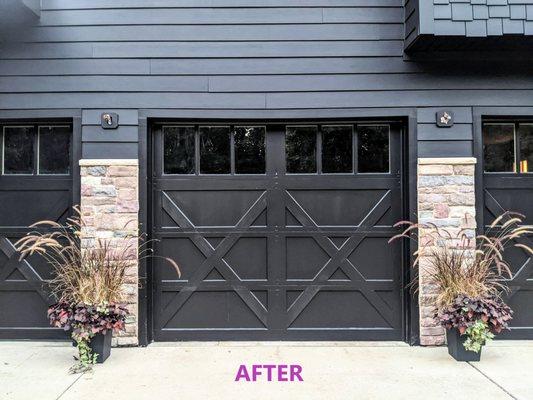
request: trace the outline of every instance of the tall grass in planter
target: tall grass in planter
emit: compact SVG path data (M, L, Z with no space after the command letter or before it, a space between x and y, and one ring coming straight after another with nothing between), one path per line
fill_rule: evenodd
M533 228L521 225L525 216L510 212L506 212L494 220L485 234L472 237L471 230L462 229L458 234L432 224L420 224L402 220L395 226L407 226L402 233L394 237L390 241L407 238L418 243L421 236L422 242L415 254L414 266L419 271L422 263L426 282L436 288L436 303L435 318L446 330L449 353L459 361L478 361L482 347L497 334L507 328L514 312L502 301L502 295L508 290L505 282L512 278L510 266L504 257L505 248L515 246L533 255L533 250L524 244L516 243L518 239L533 233ZM411 285L417 287L417 276Z
M124 287L128 282L128 269L135 268L137 260L152 256L147 246L139 247L138 238L133 236L114 239L83 239L83 233L86 225L79 209L75 207L76 215L67 219L65 226L45 219L32 225L35 230L22 238L15 244L21 259L36 254L41 256L53 270L53 278L47 282L48 287L57 302L49 307L48 316L51 325L69 331L78 349L78 362L71 370L77 372L90 369L92 364L105 361L110 352L112 334L124 331L128 312L125 303ZM179 268L173 260L165 258L172 267L180 274Z

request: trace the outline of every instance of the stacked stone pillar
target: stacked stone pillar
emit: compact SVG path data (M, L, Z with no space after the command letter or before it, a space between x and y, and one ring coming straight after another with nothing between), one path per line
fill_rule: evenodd
M81 176L81 202L80 207L83 218L86 224L82 232L82 247L89 248L95 245L96 240L100 239L105 240L117 248L133 246L128 253L129 265L127 272L127 281L123 290L130 315L127 320L126 331L113 339L114 345L125 346L133 346L138 345L138 258L137 247L139 222L138 217L139 206L138 185L138 160L93 160L86 159L80 160Z
M475 158L419 158L418 163L418 223L423 224L430 223L447 230L458 239L462 230L470 237L474 238L476 226L475 189ZM428 277L431 269L431 260L429 256L424 256L420 258L419 273L420 338L421 345L441 345L445 343L445 330L434 320L435 310L436 288L431 283ZM431 246L438 246L438 243L432 243L421 228L419 232L419 251L424 255L424 247Z

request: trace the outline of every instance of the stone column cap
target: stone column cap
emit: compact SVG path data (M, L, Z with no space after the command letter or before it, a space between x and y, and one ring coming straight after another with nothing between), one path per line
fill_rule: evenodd
M430 164L433 165L437 164L444 165L442 164L449 165L471 165L477 163L477 159L473 157L448 157L444 158L418 158L418 165L426 165Z
M79 160L80 167L95 166L136 166L140 163L138 159L83 159Z

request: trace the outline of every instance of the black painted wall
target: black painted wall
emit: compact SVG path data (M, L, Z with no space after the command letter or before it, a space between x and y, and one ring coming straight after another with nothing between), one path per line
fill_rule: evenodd
M527 55L491 55L492 61L481 55L441 55L417 60L404 55L404 0L42 0L41 19L35 27L14 33L0 44L0 109L82 109L83 158L137 157L138 109L165 109L177 117L206 118L286 118L306 116L350 115L349 108L367 108L369 115L378 115L384 109L418 108L419 156L472 156L472 106L530 106L533 102L533 69ZM117 131L103 131L98 127L101 110L119 112L121 125ZM435 128L435 112L443 108L454 110L457 123L452 129Z

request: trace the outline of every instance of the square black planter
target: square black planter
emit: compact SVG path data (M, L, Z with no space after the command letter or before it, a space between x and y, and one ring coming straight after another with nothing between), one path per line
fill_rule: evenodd
M465 350L464 343L468 337L465 335L460 335L459 330L455 329L450 329L446 331L448 351L451 356L458 361L473 362L480 361L481 353L481 349L478 353L471 351Z
M102 334L98 334L93 337L90 342L89 345L92 351L97 354L96 363L103 363L110 355L111 351L112 331L107 331L106 335Z

